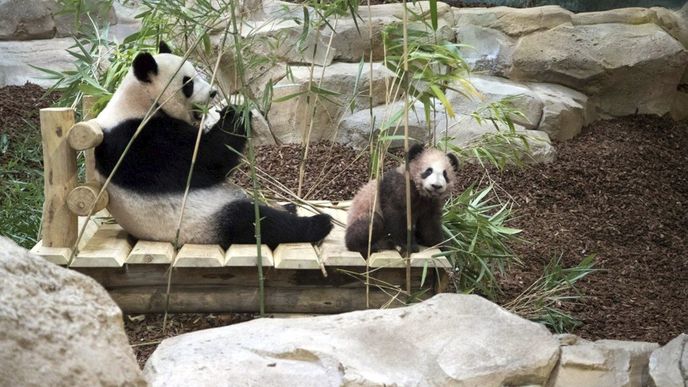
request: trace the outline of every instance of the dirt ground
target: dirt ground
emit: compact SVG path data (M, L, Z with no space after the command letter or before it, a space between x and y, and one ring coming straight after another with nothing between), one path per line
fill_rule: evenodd
M524 230L523 237L529 242L513 246L526 265L512 271L507 286L508 296L520 291L518 283L527 284L538 275L545 263L553 256L561 254L566 264L573 265L589 254L595 254L599 271L587 277L579 286L579 290L588 297L571 312L584 323L574 333L590 339L600 338L665 342L688 329L688 210L688 122L676 123L668 119L648 116L635 116L594 123L575 139L557 145L558 159L554 164L511 169L504 172L488 171L504 195L509 195L515 203L516 216L511 225ZM367 178L368 159L365 153L339 145L317 144L310 148L302 194L311 198L338 200L350 199ZM145 361L160 339L189 331L230 324L251 319L246 315L222 315L192 314L170 316L168 331L162 335L162 316L130 316L124 319L126 330L141 362ZM25 112L37 110L42 89L34 86L0 89L0 135L7 134L11 140L14 132L38 129L37 114ZM298 177L298 161L302 149L296 146L258 148L258 167L296 192ZM458 175L463 187L481 180L485 172L477 166L466 165ZM237 180L247 182L246 177L238 173ZM11 155L1 154L0 161L7 160Z

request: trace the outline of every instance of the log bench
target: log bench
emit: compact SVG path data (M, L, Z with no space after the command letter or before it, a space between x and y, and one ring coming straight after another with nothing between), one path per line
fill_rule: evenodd
M47 108L40 111L42 141L44 157L45 197L41 228L41 239L31 251L56 264L65 266L90 276L103 285L125 313L192 312L257 312L259 307L257 245L232 245L225 251L218 245L187 244L177 249L169 242L134 240L107 213L108 194L95 179L93 150L102 141L103 133L94 120L88 120L91 99L84 100L84 121L75 123L75 110L68 108ZM274 251L263 244L261 251L265 291L264 302L266 311L273 313L337 313L368 308L399 306L412 299L426 298L446 288L448 261L437 248L424 249L405 260L397 251L384 251L372 254L367 260L358 253L347 250L344 244L347 202L311 201L298 208L300 216L320 212L329 213L336 222L333 231L317 246L306 243L280 244ZM78 177L77 156L80 151L85 155L85 178L80 184ZM411 292L406 287L409 272L411 280Z

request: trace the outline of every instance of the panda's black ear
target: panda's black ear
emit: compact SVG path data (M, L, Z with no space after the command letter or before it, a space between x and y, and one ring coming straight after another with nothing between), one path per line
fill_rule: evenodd
M158 68L157 64L151 53L143 52L138 54L135 58L133 62L133 71L137 79L142 82L151 83L151 75L158 75Z
M421 143L416 143L418 144L414 144L411 148L410 147L407 156L407 162L410 162L420 155L424 150L424 145Z
M460 171L459 170L460 164L458 157L453 153L448 153L447 156L449 159L451 164L456 172Z
M159 46L159 53L164 54L162 53L172 54L172 50L171 49L164 41L160 41Z

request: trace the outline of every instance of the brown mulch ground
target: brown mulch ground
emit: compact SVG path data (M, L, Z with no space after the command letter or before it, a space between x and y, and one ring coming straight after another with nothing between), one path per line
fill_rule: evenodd
M593 124L574 140L558 145L558 161L550 165L490 173L502 190L512 196L516 203L517 217L511 225L524 229L523 237L531 243L514 246L526 266L514 271L508 285L509 295L518 292L518 282L528 284L552 256L561 254L568 265L573 265L589 254L596 254L597 267L602 270L591 275L578 286L589 298L571 312L584 323L575 333L591 339L603 338L665 342L688 329L688 210L688 124L655 117L635 116ZM339 200L350 199L367 178L368 160L362 152L332 144L317 144L310 148L303 190L311 198ZM167 333L161 334L162 317L157 315L124 319L126 330L141 362L145 361L160 339L189 331L235 323L251 318L246 315L191 314L170 316ZM28 130L26 121L38 128L38 108L47 102L37 100L45 92L34 84L21 87L0 87L0 134L11 136L19 130ZM292 190L297 190L298 160L303 149L297 146L259 147L257 164ZM479 167L467 165L459 175L465 186L480 180L484 173ZM247 181L239 173L238 180Z

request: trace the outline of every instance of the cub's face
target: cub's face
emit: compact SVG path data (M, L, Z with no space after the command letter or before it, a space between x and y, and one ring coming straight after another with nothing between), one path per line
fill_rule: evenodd
M411 178L418 192L423 196L427 197L440 198L445 196L450 192L453 187L455 178L455 173L458 169L459 162L454 154L446 154L439 150L431 148L425 148L421 145L415 145L409 150L408 161Z
M217 93L191 63L178 56L171 54L168 47L161 43L161 54L153 55L144 52L137 55L133 63L132 71L141 88L152 101L159 97L158 103L166 114L191 124L194 120L193 104L207 104Z

